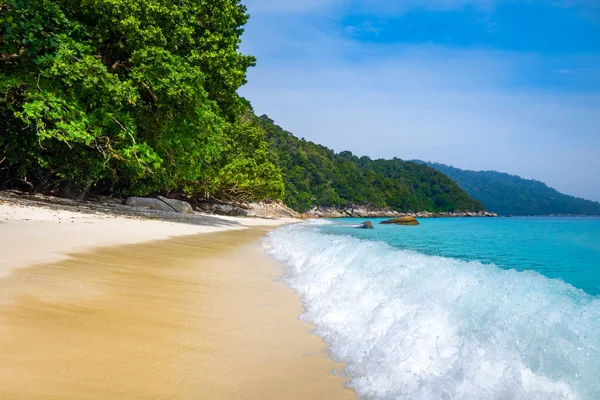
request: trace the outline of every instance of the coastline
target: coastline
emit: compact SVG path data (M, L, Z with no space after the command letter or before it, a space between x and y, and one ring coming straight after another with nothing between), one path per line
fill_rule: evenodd
M344 207L338 207L316 206L307 211L305 215L310 218L330 218L334 219L341 218L395 218L407 216L417 218L451 218L472 217L479 218L498 217L497 213L485 211L465 211L443 212L431 212L427 211L411 212L400 212L386 208L378 208L370 206L359 206L352 205Z
M4 203L0 205L0 232L3 254L0 284L0 398L60 399L169 398L253 399L308 398L348 399L355 396L331 370L343 370L344 366L331 361L324 352L326 345L320 338L310 333L311 326L297 319L302 310L301 301L291 289L276 280L282 274L279 265L254 245L269 228L291 221L219 217L204 225L198 225L66 212Z
M298 221L288 218L273 219L245 218L208 215L199 213L191 215L155 212L148 210L125 207L115 209L78 207L78 203L72 202L64 204L68 200L52 198L56 203L32 201L24 198L10 197L0 192L0 239L2 243L2 257L0 261L0 278L7 275L12 269L42 262L55 262L69 258L69 254L91 250L95 248L165 239L172 237L250 228L259 226L266 227L274 227ZM32 252L32 244L36 250Z

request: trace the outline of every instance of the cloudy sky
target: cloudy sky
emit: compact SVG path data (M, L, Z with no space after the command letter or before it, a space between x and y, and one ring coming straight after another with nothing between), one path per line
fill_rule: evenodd
M258 65L249 72L249 83L239 92L251 101L258 115L267 113L279 125L298 136L327 146L337 151L349 150L360 156L431 160L467 169L491 169L540 180L566 193L600 201L600 0L244 0L252 16L243 38L242 51L258 57Z

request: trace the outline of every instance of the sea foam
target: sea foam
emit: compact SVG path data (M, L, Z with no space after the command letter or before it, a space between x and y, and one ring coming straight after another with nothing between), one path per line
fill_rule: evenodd
M392 247L384 243L322 233L315 226L299 225L275 230L268 235L264 244L269 254L283 263L285 268L284 281L302 297L307 312L301 318L316 325L316 334L326 339L333 357L346 363L350 386L362 397L377 399L507 399L600 399L600 300L561 281L549 279L533 271L520 272L502 269L493 265L425 255Z

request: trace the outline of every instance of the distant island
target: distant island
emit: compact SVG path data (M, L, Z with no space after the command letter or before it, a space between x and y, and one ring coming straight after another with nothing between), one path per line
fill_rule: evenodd
M600 215L600 203L575 197L561 193L540 181L525 179L515 175L493 171L479 171L463 170L439 163L415 160L416 163L425 164L443 173L452 179L472 197L480 201L487 210L503 215Z

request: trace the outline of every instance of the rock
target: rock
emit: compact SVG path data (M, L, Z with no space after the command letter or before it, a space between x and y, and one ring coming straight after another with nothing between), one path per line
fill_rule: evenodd
M267 218L297 218L301 215L284 205L282 201L278 200L271 200L267 202L267 201L255 203L250 203L247 205L249 210L248 216L260 217Z
M234 207L232 205L226 204L215 204L213 208L213 212L217 214L225 215L229 215L229 213L233 211Z
M354 217L363 218L368 217L369 213L368 211L362 208L354 208L352 211L352 216Z
M245 209L241 207L233 207L233 208L229 213L229 215L234 216L248 216L249 212Z
M170 199L160 196L156 198L128 197L124 204L135 207L147 208L161 211L193 214L194 211L189 203L180 200Z
M419 223L414 217L410 216L403 216L405 217L400 217L380 222L380 224L387 224L406 225L419 225Z
M337 207L319 206L314 206L303 215L305 218L345 218L349 217L366 219L371 218L379 218L383 217L388 218L404 217L407 216L421 218L461 217L496 217L498 214L485 211L475 212L462 211L444 212L435 213L427 211L420 211L416 212L410 211L402 213L386 208L378 208L368 205L357 205L349 204L342 208Z
M357 226L356 228L361 229L374 229L374 227L371 221L365 221Z
M189 203L188 203L184 201L173 199L169 199L162 196L157 196L157 198L165 203L171 207L176 211L180 213L194 214L194 211L192 207Z
M176 212L176 210L168 204L158 199L154 198L132 197L127 197L125 204L130 206L135 207L147 208L161 211L172 212Z

